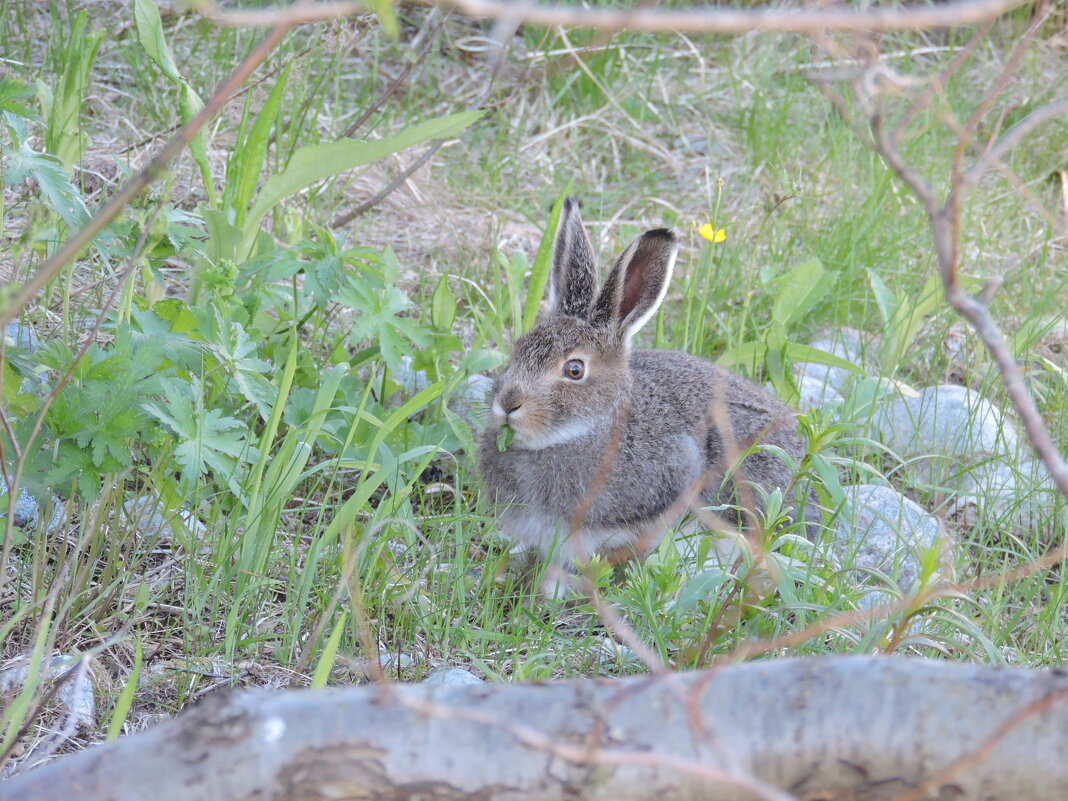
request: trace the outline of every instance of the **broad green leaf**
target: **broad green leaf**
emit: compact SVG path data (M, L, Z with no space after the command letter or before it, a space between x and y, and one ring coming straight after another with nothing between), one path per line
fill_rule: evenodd
M181 74L166 39L158 9L151 0L134 0L134 16L139 42L147 55L171 81L179 86L179 114L183 124L188 123L203 107L203 100ZM205 135L203 129L194 135L189 144L191 153L198 166L209 200L213 205L217 203L214 184L207 156Z
M434 326L441 331L450 331L457 313L457 304L449 287L448 276L443 275L439 280L432 297L431 308L431 319Z
M57 55L63 70L50 89L45 136L45 150L59 158L68 169L80 159L88 139L81 128L81 113L85 103L85 95L90 83L89 74L103 38L103 31L86 32L88 17L84 11L79 11L73 18L70 29L58 50Z
M884 324L889 326L896 315L900 302L896 296L875 271L869 269L867 272L875 300Z
M572 189L570 180L564 190L554 203L552 209L547 227L538 248L531 271L531 275L522 312L522 331L526 331L533 327L548 280L551 268L553 249L563 203Z
M784 353L791 363L802 362L810 362L843 368L858 375L865 375L862 368L837 356L810 346L787 342ZM725 351L715 362L723 367L747 366L751 367L758 364L764 360L767 347L765 342L748 342Z
M937 275L930 275L917 295L900 299L892 317L887 324L881 355L881 365L890 375L896 369L924 323L925 318L942 303L941 280Z
M166 41L159 10L151 0L134 0L134 16L139 42L146 53L161 70L174 82L185 83L179 72L170 48Z
M241 241L241 230L228 221L226 212L213 209L204 209L202 213L208 232L208 236L206 244L206 255L211 262L216 263L226 258L235 259L237 251Z
M375 13L388 36L394 39L399 35L399 26L393 8L393 0L367 0L368 7Z
M105 740L110 741L116 739L122 731L122 727L129 714L139 682L140 675L143 662L143 655L141 643L139 639L135 641L135 652L133 665L125 686L119 695L111 716ZM142 582L141 587L148 587L148 582Z
M818 259L808 259L775 280L777 290L772 312L772 320L780 323L787 328L794 322L802 317L816 305L832 286L836 277L833 273L827 273Z
M239 255L246 255L254 241L263 217L283 199L323 179L380 159L428 140L452 136L467 128L484 114L480 111L468 111L434 119L412 126L397 134L377 140L365 141L349 139L306 146L296 151L283 171L271 176L261 190L246 219Z
M765 355L765 364L768 378L778 395L789 404L796 405L800 396L791 372L787 368L787 349L789 344L786 335L784 324L778 320L774 320L769 327L765 339L766 348Z

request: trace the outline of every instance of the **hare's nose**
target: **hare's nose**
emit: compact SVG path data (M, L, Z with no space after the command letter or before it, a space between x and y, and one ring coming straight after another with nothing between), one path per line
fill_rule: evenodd
M499 403L506 417L519 409L522 405L522 399L519 392L510 389L503 392L499 399Z

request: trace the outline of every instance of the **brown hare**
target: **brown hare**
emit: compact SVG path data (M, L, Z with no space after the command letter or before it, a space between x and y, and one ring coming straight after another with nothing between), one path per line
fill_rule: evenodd
M728 413L733 440L742 451L757 443L775 447L751 451L735 474L765 491L791 491L794 470L773 452L777 447L798 464L805 453L792 410L762 388L706 360L677 351L631 349L631 338L656 312L667 290L678 248L676 236L666 228L645 232L624 251L598 292L593 250L573 197L563 203L549 284L549 314L516 342L511 363L495 383L491 397L491 419L480 441L479 458L482 475L499 508L499 531L524 551L532 551L569 570L590 557L632 549L639 554L656 546L665 531L679 520L695 492L705 504L726 505L725 518L742 523L736 504L747 501L759 508L760 492L737 492L724 475L731 467L723 438L710 413L716 403ZM812 534L819 514L813 494L806 502L806 517ZM503 426L511 427L514 439L504 449L499 435ZM560 583L550 575L543 590L557 593Z

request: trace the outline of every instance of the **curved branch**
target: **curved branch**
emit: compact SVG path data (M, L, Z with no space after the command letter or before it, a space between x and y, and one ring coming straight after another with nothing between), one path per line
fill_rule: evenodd
M963 194L976 184L985 172L1002 160L1007 153L1016 147L1039 126L1051 120L1068 115L1068 99L1043 106L1026 116L1010 129L977 160L975 164L964 173L954 191Z

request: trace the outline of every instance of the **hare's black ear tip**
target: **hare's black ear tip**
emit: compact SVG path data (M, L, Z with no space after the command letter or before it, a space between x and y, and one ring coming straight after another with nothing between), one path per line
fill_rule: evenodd
M666 244L673 245L677 243L678 239L676 235L671 229L665 228L659 228L645 232L644 237L650 240L656 240L664 242Z
M563 202L562 210L566 212L573 212L581 209L581 203L577 197L573 196L566 196Z

